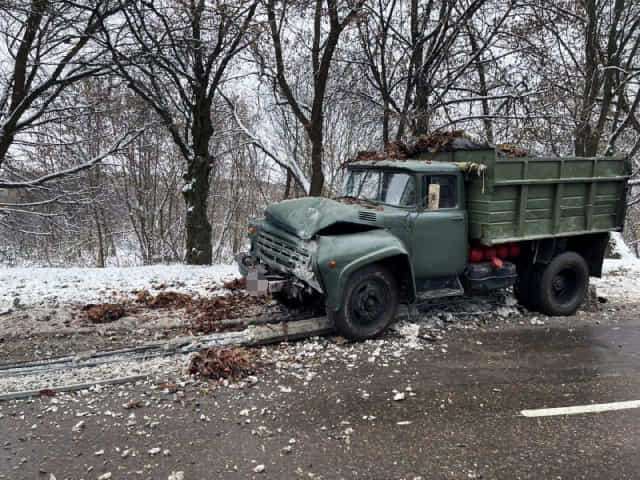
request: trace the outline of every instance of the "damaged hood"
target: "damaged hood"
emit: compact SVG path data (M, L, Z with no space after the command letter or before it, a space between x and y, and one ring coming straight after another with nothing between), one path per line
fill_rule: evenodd
M336 223L351 223L367 225L375 224L375 222L359 219L360 211L372 212L375 216L376 209L356 204L348 204L322 197L307 197L296 199L286 200L269 205L265 211L266 219L305 240L311 239L316 233Z

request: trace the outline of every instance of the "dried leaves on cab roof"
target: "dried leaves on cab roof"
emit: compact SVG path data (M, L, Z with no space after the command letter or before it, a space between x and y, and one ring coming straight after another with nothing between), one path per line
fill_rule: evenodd
M525 150L521 149L514 145L510 144L500 144L495 147L502 152L505 156L513 158L521 157L525 157L530 154Z
M386 144L383 152L375 151L361 151L353 158L346 163L361 161L404 160L415 159L424 154L442 152L464 150L479 150L491 148L488 144L476 141L470 137L461 130L445 131L423 136L419 138L415 143L407 143L400 141L396 141Z

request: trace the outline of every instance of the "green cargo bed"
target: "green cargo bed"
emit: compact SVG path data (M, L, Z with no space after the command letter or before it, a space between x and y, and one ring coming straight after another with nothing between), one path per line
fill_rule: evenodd
M625 210L627 180L630 174L630 162L624 157L567 158L554 157L512 157L497 149L442 152L429 156L434 160L484 164L487 168L483 174L470 176L466 190L469 215L470 237L479 240L487 246L507 242L620 230L623 225Z

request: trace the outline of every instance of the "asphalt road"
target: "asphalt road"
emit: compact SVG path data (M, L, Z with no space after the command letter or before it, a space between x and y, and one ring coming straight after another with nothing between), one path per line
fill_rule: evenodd
M381 479L567 479L640 478L640 408L592 413L531 418L521 415L522 410L640 400L640 319L636 308L628 308L599 325L593 317L553 321L545 326L520 325L449 334L438 347L373 362L366 360L373 346L344 346L344 356L356 354L356 361L327 355L314 363L315 378L310 379L302 368L296 375L267 368L256 386L240 391L219 388L215 395L186 392L184 404L146 385L118 388L64 402L53 412L50 398L0 405L0 479L98 478L109 472L112 478L168 479L172 472L184 472L184 479L268 478ZM134 410L123 410L122 403L138 397L150 405ZM80 420L86 423L76 432L71 430ZM405 400L393 400L401 391ZM76 416L87 411L95 413L89 416Z

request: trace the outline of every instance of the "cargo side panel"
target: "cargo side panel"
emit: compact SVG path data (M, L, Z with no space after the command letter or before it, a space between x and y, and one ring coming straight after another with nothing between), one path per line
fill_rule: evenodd
M480 240L485 245L540 238L577 235L622 229L623 218L620 212L624 210L626 180L629 174L625 157L571 158L522 157L513 158L492 151L472 152L467 151L448 154L453 161L482 163L488 166L484 176L469 178L467 184L467 194L471 238ZM433 160L446 160L442 157Z

